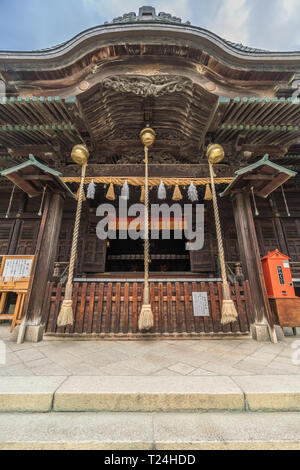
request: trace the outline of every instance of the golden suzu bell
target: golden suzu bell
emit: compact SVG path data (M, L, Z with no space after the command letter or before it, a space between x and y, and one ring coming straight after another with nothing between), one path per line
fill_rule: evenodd
M150 127L146 127L141 131L140 136L142 142L144 146L148 148L149 147L153 145L155 141L156 135L155 131L151 128Z
M73 147L71 155L72 160L77 164L82 165L86 164L88 160L89 156L89 152L86 146L81 144Z
M219 163L224 159L225 155L225 154L224 150L222 146L218 144L212 144L207 148L207 152L206 154L208 159L211 164L215 164Z

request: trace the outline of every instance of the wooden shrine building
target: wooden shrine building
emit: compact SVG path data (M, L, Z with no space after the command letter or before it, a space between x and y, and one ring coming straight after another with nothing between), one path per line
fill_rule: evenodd
M166 184L166 204L174 204L174 190L177 186L182 196L177 202L189 205L188 190L191 181L195 182L200 204L205 205L205 241L203 250L187 251L186 240L175 240L171 226L171 240L150 240L150 299L155 319L153 328L147 337L249 336L252 326L277 322L271 316L259 259L276 249L290 257L294 287L300 296L300 176L293 177L263 198L241 188L219 198L219 204L227 270L232 296L239 314L238 321L225 326L221 324L220 306L222 301L221 279L212 202L207 194L210 182L206 149L210 143L221 144L225 152L225 160L214 166L217 191L223 193L236 176L235 172L255 163L268 154L270 162L297 173L300 167L300 52L271 52L229 42L202 28L193 26L165 13L157 13L153 7L142 7L138 14L130 13L79 34L71 40L50 49L28 52L0 52L0 80L5 93L0 101L0 255L35 255L36 261L32 286L24 306L28 325L45 325L45 334L68 337L131 338L145 337L138 330L138 316L141 308L143 287L143 241L119 240L102 241L96 236L97 206L109 202L117 208L123 185L128 181L131 204L139 202L144 178L144 155L139 133L147 124L156 131L156 141L149 153L150 203L158 204L158 188L162 179ZM76 212L76 195L80 181L80 168L70 158L73 146L79 144L87 145L90 154L85 183L85 194L92 179L95 184L95 198L84 201L80 227L78 252L73 290L74 324L65 328L57 328L57 318L64 295ZM194 316L192 292L208 292L209 316ZM28 161L31 154L38 165L55 171L51 176L43 171L8 171ZM106 199L112 183L116 200ZM7 300L7 312L15 301L13 293ZM253 175L253 184L261 178Z

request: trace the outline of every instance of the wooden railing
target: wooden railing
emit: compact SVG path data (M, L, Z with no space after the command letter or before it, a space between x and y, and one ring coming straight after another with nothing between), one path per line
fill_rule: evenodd
M154 327L151 332L156 335L170 336L184 334L192 335L207 334L248 334L252 321L251 302L248 282L244 282L241 286L237 282L231 289L233 299L236 303L239 314L238 321L230 325L222 326L220 307L222 300L222 284L215 282L152 282L150 289L151 304L154 315ZM57 319L61 303L64 297L65 287L61 284L49 283L44 308L43 318L47 334L74 335L115 335L119 336L138 335L138 317L141 309L143 296L143 283L133 282L129 283L121 282L114 283L104 282L97 283L93 282L89 283L84 282L74 284L73 303L75 318L73 326L64 328L57 328ZM210 317L195 317L193 309L192 292L208 292Z

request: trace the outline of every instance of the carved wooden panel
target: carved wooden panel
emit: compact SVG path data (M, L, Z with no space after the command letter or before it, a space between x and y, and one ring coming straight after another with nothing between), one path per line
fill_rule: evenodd
M255 223L260 251L261 256L267 256L268 252L276 249L280 249L280 244L277 233L274 219L270 218L271 219L255 219Z
M216 270L216 266L214 252L213 242L212 238L212 234L206 232L205 236L205 240L203 249L198 251L190 251L190 256L191 272L199 273L208 272L213 272Z
M38 235L40 223L40 220L23 220L22 223L20 234L17 247L16 254L19 255L33 255L35 252L36 243Z
M292 218L293 219L281 219L283 229L286 240L289 253L288 254L291 258L291 262L300 262L300 220Z
M7 253L11 236L14 224L14 221L2 221L1 219L0 226L0 255L8 254Z
M82 249L81 268L81 272L90 273L101 273L105 272L106 259L107 249L107 241L99 240L96 233L96 227L99 220L94 217L89 217L85 229L85 235L83 241Z

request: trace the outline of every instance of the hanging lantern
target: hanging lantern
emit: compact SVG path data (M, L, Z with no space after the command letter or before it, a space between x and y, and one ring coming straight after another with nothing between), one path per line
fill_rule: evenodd
M191 202L195 202L199 200L197 189L193 182L191 182L189 187L188 190L188 197Z
M96 184L95 186L94 180L92 180L89 185L88 187L87 194L87 199L91 199L94 200L95 198L96 188Z

